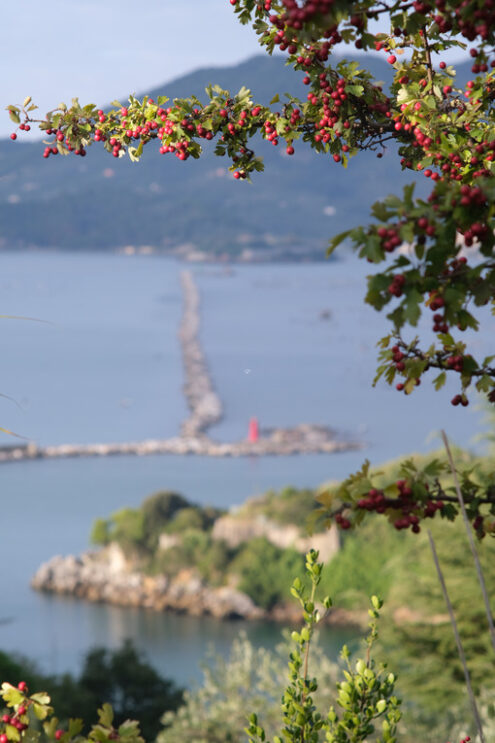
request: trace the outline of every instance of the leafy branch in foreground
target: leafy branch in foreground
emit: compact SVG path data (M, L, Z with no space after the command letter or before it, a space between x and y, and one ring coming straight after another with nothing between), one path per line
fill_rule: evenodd
M450 466L448 460L435 458L423 465L410 458L399 463L398 475L384 481L381 471L372 470L367 459L361 469L335 486L327 486L315 497L321 506L312 517L314 521L323 518L328 526L334 521L344 531L359 525L371 513L384 515L397 530L410 530L416 534L420 532L422 520L434 518L437 513L444 519L455 521L461 510L456 485L452 479ZM483 538L486 534L495 535L495 473L489 461L485 467L478 460L464 465L458 465L455 471L462 494L467 518L472 525L478 538Z
M93 725L87 737L81 734L84 722L80 719L70 719L65 728L59 727L59 721L54 715L54 711L50 704L50 697L44 692L29 695L29 691L25 682L20 682L16 687L4 681L1 688L1 695L6 706L0 722L0 727L3 731L0 735L1 743L26 741L26 743L35 743L41 738L47 741L56 741L62 743L109 743L114 740L123 743L145 743L140 733L138 722L127 720L114 728L114 714L111 705L106 703L98 711L98 723Z
M162 155L198 159L208 141L215 144L215 155L228 158L234 178L243 181L265 167L253 144L260 137L275 146L282 145L290 157L302 143L329 159L332 164L347 166L349 158L369 149L382 158L388 141L395 143L401 169L425 175L433 187L427 200L413 199L413 186L406 186L403 199L394 194L372 207L375 224L346 231L331 241L330 252L343 240L354 245L360 256L375 265L387 259L388 267L370 277L366 301L379 310L391 303L392 336L385 341L378 371L391 384L398 373L397 390L410 395L430 368L439 371L434 383L440 389L447 374L459 374L460 392L451 400L454 405L466 405L471 384L495 403L495 366L491 357L477 359L456 333L478 328L478 309L495 301L494 229L495 225L495 73L494 68L495 14L491 3L478 0L379 0L262 0L230 0L241 24L250 24L268 55L277 49L287 55L286 61L301 78L304 94L282 98L277 94L268 106L254 101L246 86L234 93L209 84L204 102L193 96L168 101L167 96L135 98L103 108L73 99L70 105L61 103L40 119L30 95L21 103L6 107L17 128L11 135L12 140L36 126L46 135L44 157L73 154L84 157L92 144L102 146L112 157L139 160L148 145ZM383 53L394 77L389 86L375 79L364 63L331 60L335 45L342 44ZM416 326L423 308L432 310L435 341L429 346L402 336L404 326ZM460 84L455 69L441 57L454 47L465 49L471 43L472 79ZM373 24L378 18L381 22L379 32Z
M341 654L345 665L343 672L345 680L337 683L337 703L339 711L332 705L328 713L322 714L315 706L313 696L318 687L318 680L310 676L310 650L314 630L332 603L329 597L324 597L321 608L316 602L318 586L320 582L323 566L318 560L318 552L311 550L306 556L306 571L310 584L309 588L297 577L291 591L303 610L304 622L302 629L291 634L296 648L290 653L289 668L289 681L282 699L283 728L280 736L274 736L273 743L280 743L284 740L293 743L317 743L322 732L329 743L360 743L376 732L376 723L380 720L379 739L383 743L395 743L397 726L401 716L400 703L394 692L396 677L383 666L377 667L372 655L372 649L377 637L377 621L382 603L376 596L372 597L370 632L366 640L367 650L365 658L351 664L349 650L345 645ZM252 714L246 731L253 742L266 740L265 730L258 722L257 714Z

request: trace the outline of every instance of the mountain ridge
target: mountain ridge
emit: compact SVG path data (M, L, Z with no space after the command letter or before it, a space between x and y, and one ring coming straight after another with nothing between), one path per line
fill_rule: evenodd
M0 140L0 249L37 248L89 250L143 249L199 258L252 259L323 259L328 238L337 232L368 220L370 204L418 177L402 172L392 148L378 161L374 153L364 152L350 161L347 172L301 143L293 157L287 157L283 148L275 148L259 140L255 150L265 159L266 173L255 176L253 184L235 182L228 171L228 163L206 151L200 161L180 162L174 157L161 157L148 146L138 166L126 158L116 161L100 148L91 148L86 159L72 157L43 159L41 143ZM204 99L205 86L213 82L235 92L243 85L252 88L255 99L267 104L276 92L305 95L302 76L284 65L282 56L257 55L235 66L202 68L149 92L153 98L164 91L171 99L193 95ZM369 67L378 79L390 80L390 67L379 58L348 55Z

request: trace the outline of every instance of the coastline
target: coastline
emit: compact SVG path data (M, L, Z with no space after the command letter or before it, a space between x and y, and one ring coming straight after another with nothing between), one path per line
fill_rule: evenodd
M300 624L303 618L300 609L292 602L278 604L268 611L257 606L248 595L231 586L211 586L193 569L184 569L172 578L163 575L151 576L125 566L117 552L108 549L96 552L85 552L80 555L56 556L40 566L31 581L31 587L35 590L47 593L70 596L93 603L103 603L131 607L139 607L157 612L171 612L196 616L210 616L220 620L272 621L283 624ZM338 609L331 609L325 617L324 622L334 626L354 626L358 628L367 627L367 612Z

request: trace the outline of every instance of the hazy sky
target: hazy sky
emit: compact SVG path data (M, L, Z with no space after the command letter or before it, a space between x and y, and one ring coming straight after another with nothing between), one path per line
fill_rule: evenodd
M13 130L6 113L2 113L7 104L21 101L29 94L40 104L42 113L77 95L81 101L104 104L116 97L123 97L130 92L142 92L194 69L209 65L224 65L240 61L260 51L255 36L250 28L238 23L228 0L148 0L141 2L126 0L51 0L47 3L36 0L16 0L2 3L0 34L0 52L2 76L1 93L0 135L5 136Z
M2 3L0 34L1 84L0 136L7 136L13 129L4 108L7 104L20 102L29 94L39 104L42 113L77 95L82 102L91 102L102 105L133 92L142 92L199 67L237 63L260 51L256 38L250 27L239 24L228 0L99 0L51 0L47 3L36 0L16 0Z

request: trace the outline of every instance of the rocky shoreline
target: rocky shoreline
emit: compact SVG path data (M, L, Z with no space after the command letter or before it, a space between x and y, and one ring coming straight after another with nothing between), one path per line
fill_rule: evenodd
M279 605L268 611L256 606L250 597L232 586L211 587L192 569L184 569L171 579L163 575L151 576L127 568L121 555L111 547L98 552L86 552L79 556L57 556L41 565L31 581L32 588L44 592L71 596L87 601L129 607L139 607L160 612L169 611L197 616L209 616L222 620L264 620L286 623L301 623L302 615L295 602ZM330 624L341 626L353 625L359 627L366 623L366 613L332 610L326 620Z

